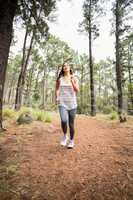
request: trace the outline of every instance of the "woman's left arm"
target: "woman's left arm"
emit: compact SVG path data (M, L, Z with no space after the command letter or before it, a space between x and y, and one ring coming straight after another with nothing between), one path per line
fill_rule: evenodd
M71 76L71 81L73 88L75 92L79 92L79 86L77 78L76 78L73 76Z

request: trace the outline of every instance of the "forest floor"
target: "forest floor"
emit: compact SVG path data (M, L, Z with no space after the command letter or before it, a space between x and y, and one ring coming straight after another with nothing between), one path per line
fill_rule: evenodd
M93 118L82 115L77 115L75 123L76 132L75 137L75 149L70 149L60 146L60 140L62 137L60 126L60 121L58 115L54 115L52 123L45 123L36 121L29 125L17 125L12 123L8 126L8 130L0 135L0 200L133 200L133 118L131 118L125 123L113 122L102 119Z

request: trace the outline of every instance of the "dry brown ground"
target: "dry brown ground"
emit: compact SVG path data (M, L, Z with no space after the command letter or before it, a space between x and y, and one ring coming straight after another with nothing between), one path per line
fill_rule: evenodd
M118 122L113 123L84 116L77 116L76 123L75 148L71 150L60 146L61 133L59 117L54 117L53 123L49 124L39 122L35 122L30 125L10 125L6 133L0 137L0 188L0 200L133 200L133 119L130 119L127 123L121 124Z

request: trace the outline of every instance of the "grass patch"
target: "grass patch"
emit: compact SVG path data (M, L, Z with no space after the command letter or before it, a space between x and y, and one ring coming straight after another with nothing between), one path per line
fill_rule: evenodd
M17 112L18 116L18 117L22 115L29 114L27 115L32 115L33 110L31 109L33 108L25 107L21 107L21 109Z
M114 121L115 122L119 120L117 112L113 111L109 114L98 114L96 115L96 119L108 122L110 122Z
M52 113L47 111L47 112L42 110L30 108L31 107L20 107L22 108L18 111L14 111L13 109L8 109L8 108L4 110L3 114L3 118L6 119L12 119L13 117L13 120L17 121L19 124L19 120L19 119L24 118L24 119L20 120L21 121L25 123L25 121L27 122L28 120L31 122L29 123L33 122L30 120L25 119L28 116L28 117L33 119L34 120L40 121L48 123L51 123L52 119Z
M34 118L38 121L45 121L45 113L43 111L37 110L38 111L34 111Z
M33 115L35 120L44 122L51 123L52 119L51 113L42 111L40 110L35 110L37 111L33 111Z
M118 120L118 115L116 111L112 111L109 116L109 119L112 120Z
M45 113L45 122L50 123L52 122L52 117L50 113Z
M113 110L110 106L104 106L103 109L103 113L106 114L110 114Z
M7 108L3 110L3 118L4 120L10 118L14 118L15 116L16 115L14 110L12 109Z

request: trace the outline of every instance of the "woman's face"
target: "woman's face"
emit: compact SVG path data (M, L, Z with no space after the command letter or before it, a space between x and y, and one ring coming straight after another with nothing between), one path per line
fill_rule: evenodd
M69 72L68 71L70 72L70 68L69 64L67 63L68 62L64 63L63 67L63 71L65 72Z

